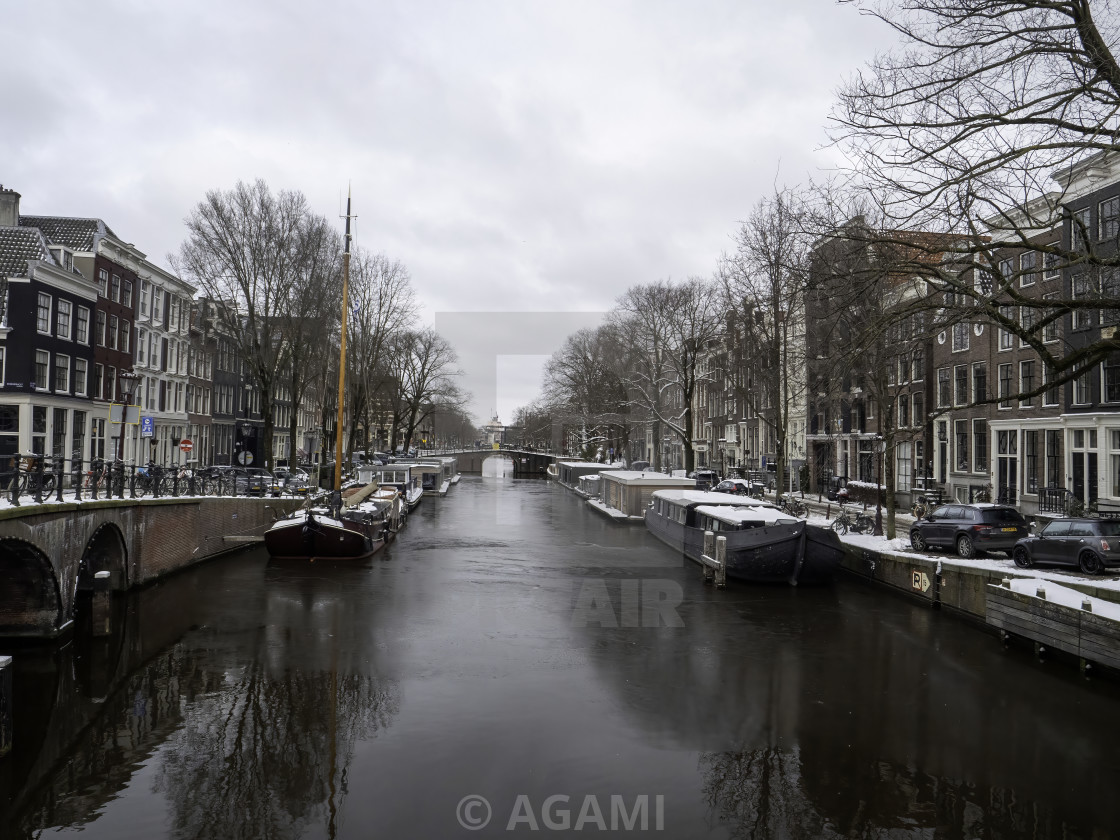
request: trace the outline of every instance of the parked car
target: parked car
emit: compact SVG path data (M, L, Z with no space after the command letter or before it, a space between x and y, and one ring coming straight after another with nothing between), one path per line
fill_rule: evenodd
M709 490L720 483L720 477L718 473L712 470L697 470L693 477L696 481L696 489L702 491Z
M273 475L263 468L251 468L238 467L231 470L234 477L235 494L240 495L258 495L262 496L271 493L274 483Z
M650 469L650 462L643 460L636 460L630 464L630 470L635 471L645 471Z
M302 469L292 469L281 467L273 471L272 496L278 496L284 493L294 495L306 495L310 487L310 476Z
M1051 521L1045 525L1038 535L1019 540L1014 547L1012 555L1017 566L1027 568L1037 563L1077 566L1085 575L1102 574L1107 567L1120 566L1120 520L1087 518L1059 518Z
M750 483L743 479L727 479L717 484L711 488L713 492L718 492L739 495L750 495L752 488Z
M914 549L920 551L935 547L954 549L960 557L970 558L983 551L1002 551L1011 552L1019 540L1029 535L1027 520L1013 507L986 503L970 504L951 503L937 507L926 517L914 523L910 531L910 540Z

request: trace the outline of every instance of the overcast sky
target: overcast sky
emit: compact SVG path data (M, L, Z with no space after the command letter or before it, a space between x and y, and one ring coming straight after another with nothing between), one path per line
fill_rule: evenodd
M275 189L299 189L324 215L337 216L348 181L353 186L358 244L405 262L429 322L440 323L442 312L602 312L628 285L711 273L740 221L776 181L795 185L836 163L823 131L836 86L891 41L885 27L829 0L591 0L401 0L318 0L193 0L187 4L129 0L40 0L4 4L5 47L0 56L0 183L19 191L25 213L101 217L121 236L164 266L185 235L182 220L207 190L261 177ZM513 340L492 365L456 334L480 418L498 408L503 420L535 395L540 361L563 337L543 334L535 317L534 341Z

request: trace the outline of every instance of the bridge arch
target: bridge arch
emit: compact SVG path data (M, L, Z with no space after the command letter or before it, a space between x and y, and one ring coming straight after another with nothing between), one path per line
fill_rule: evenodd
M15 635L26 634L28 630L51 633L63 624L63 608L59 582L48 556L35 545L17 538L1 538L0 543L0 605L11 605L11 611L0 611L0 632Z
M107 521L99 525L88 540L80 561L76 583L76 591L93 591L94 575L101 571L111 571L114 588L122 589L127 588L126 572L127 568L127 549L121 530L115 523Z

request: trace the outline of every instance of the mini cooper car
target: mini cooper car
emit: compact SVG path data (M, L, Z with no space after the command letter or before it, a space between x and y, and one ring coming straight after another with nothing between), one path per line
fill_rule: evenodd
M1086 575L1102 574L1107 567L1120 566L1120 520L1087 518L1060 518L1049 521L1042 529L1038 535L1019 540L1014 547L1012 556L1017 566L1024 568L1037 564L1052 564L1076 566Z

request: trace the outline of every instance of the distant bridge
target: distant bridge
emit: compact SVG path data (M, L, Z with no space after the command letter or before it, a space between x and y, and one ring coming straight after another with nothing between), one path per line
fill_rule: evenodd
M484 461L494 457L507 458L513 461L515 477L543 476L548 466L565 457L559 454L514 448L488 449L478 449L464 448L437 451L421 450L420 457L424 458L428 457L451 456L457 459L459 472L466 474L480 474L484 471L482 465Z

